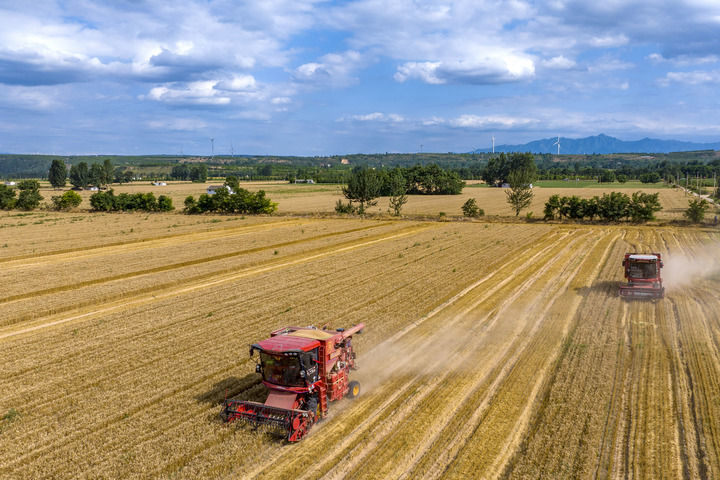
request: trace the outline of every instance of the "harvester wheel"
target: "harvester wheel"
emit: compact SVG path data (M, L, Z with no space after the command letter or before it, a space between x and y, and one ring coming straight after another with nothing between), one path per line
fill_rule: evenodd
M348 394L349 398L355 398L359 395L360 391L360 386L359 382L355 381L351 381L349 384L349 389Z
M320 417L320 408L318 400L316 397L312 397L307 401L306 408L306 409L314 414L314 421L318 421Z

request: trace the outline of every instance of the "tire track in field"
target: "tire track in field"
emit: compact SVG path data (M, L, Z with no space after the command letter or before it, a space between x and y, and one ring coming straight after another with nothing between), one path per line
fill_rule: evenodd
M447 392L447 375L436 384L432 393L443 399L442 416L429 415L434 422L425 429L426 437L413 447L411 455L406 453L403 459L396 458L397 466L387 477L400 478L406 476L417 478L414 468L422 461L433 457L429 452L436 448L438 439L448 432L448 425L460 417L467 419L467 415L458 414L467 404L468 399L492 378L498 383L503 381L508 371L513 368L512 363L504 361L511 351L521 351L522 346L531 335L526 331L533 328L529 323L519 329L502 349L497 347L493 357L487 358L484 349L492 331L496 324L506 317L508 309L515 308L518 300L526 297L529 290L543 280L549 270L557 265L562 269L567 268L562 263L565 255L569 254L576 244L586 240L585 236L572 238L560 251L555 250L551 258L544 261L541 269L535 272L505 298L500 306L487 314L481 321L481 328L471 326L469 334L482 333L483 335L479 342L474 342L465 353L466 361L473 365L483 365L476 371L462 372L463 378L459 384L454 378L448 384L453 386L452 391ZM531 293L535 296L527 310L543 301L546 294L555 287L552 282L547 282L540 292ZM394 432L392 437L386 436L382 443L378 442L374 450L386 451L396 439ZM460 318L466 317L483 302L475 302L471 307L458 314ZM354 476L359 475L358 469L364 468L355 460ZM338 472L334 472L334 479L344 474L342 469ZM476 414L484 407L471 406ZM492 387L487 390L487 398L493 396ZM401 422L400 428L407 430L408 426ZM372 449L366 449L368 455L374 453ZM502 364L504 366L498 374L498 366ZM447 446L443 444L442 451L447 452ZM459 396L452 395L459 392ZM390 446L384 444L389 441ZM488 323L483 322L489 318ZM427 475L427 470L422 470Z
M163 467L163 470L166 474L168 469L171 470L178 467L178 465L184 464L186 462L182 460L177 460L170 465ZM193 451L197 450L200 451L210 448L219 442L210 440L206 442L203 442L203 446L198 449L194 449ZM185 418L176 422L177 418L177 414L169 420L171 424L175 425L177 422L178 425L184 422ZM144 440L149 441L159 435L161 434L159 432ZM191 411L188 415L188 419L194 415ZM190 453L188 457L194 456L196 454ZM225 438L224 436L217 441L220 441ZM164 426L167 423L163 422ZM239 392L233 392L236 394Z
M0 258L0 263L7 263L6 268L18 266L25 266L48 263L55 261L59 262L67 258L74 259L87 257L108 255L113 253L153 248L175 243L183 243L187 241L208 240L280 227L312 222L320 220L300 219L284 219L276 221L247 225L224 227L198 232L197 231L164 235L141 239L113 242L95 246L76 247L41 253L25 254Z
M542 263L537 260L552 250L557 248L557 244L565 238L564 234L561 238L553 239L549 245L541 245L540 250L529 259L521 262L517 257L504 265L508 268L498 268L492 273L464 290L439 306L417 322L400 332L394 337L390 339L393 343L411 331L418 327L426 325L426 321L442 312L454 304L468 301L472 304L463 310L471 310L504 287L508 286L509 281L516 280L514 273L517 269L524 271L530 270L529 265L538 264L536 268L542 268ZM326 468L329 462L346 465L345 459L337 460L339 456L344 456L349 452L354 450L353 446L363 441L360 432L367 430L381 428L377 425L388 412L370 407L374 409L350 435L343 435L344 424L337 422L333 425L326 425L321 432L323 437L330 435L341 436L340 441L334 444L332 451L325 451L324 461L316 461L314 468L307 470L301 478L307 478L315 475L318 470ZM415 388L421 383L421 373L393 388L398 393L406 392ZM483 292L476 291L483 283L495 277L508 275L503 281L495 283L490 289ZM450 321L442 324L439 328L445 328L462 320L463 315L456 315ZM268 465L262 465L248 475L251 477L268 473L263 471ZM504 305L510 302L520 294L520 291L510 297L504 297ZM427 342L422 336L411 340L419 345ZM526 278L523 284L522 291L530 287L532 281ZM298 460L290 459L284 466L289 467ZM275 458L270 461L277 468L280 459ZM406 407L407 401L400 401L398 407ZM417 404L418 398L416 393L413 397L413 405ZM431 385L437 385L443 377L434 381ZM373 349L367 355L373 355ZM364 445L367 453L368 446ZM519 262L522 266L516 267ZM428 392L433 388L424 390Z
M389 269L377 269L374 274L364 276L360 282L354 282L354 286L369 283L383 276L391 275L406 268L408 264L414 264L436 254L438 250L428 250L421 255L411 259L404 264L399 264ZM293 289L307 283L306 279L300 278L293 283L286 284L274 290L265 290L254 292L249 292L245 299L244 304L266 295L274 296L287 289ZM323 289L321 293L300 303L294 303L295 307L316 303L326 298L331 297L346 287L341 285L328 284L332 285ZM16 376L29 374L34 370L49 368L55 361L51 360L47 362L33 362L32 367L14 372L4 376L0 380L0 387ZM142 333L143 336L149 336L157 332L166 332L170 325L176 329L185 324L191 323L196 320L191 316L180 322L159 325ZM358 266L353 263L349 263L312 279L316 282L322 282L322 278L331 277L345 271L350 271ZM369 304L383 297L375 297L374 300L364 300L358 304L347 305L347 311L352 311L360 306ZM376 262L383 258L389 259L397 254L394 252L387 252L365 262ZM193 338L197 334L193 332L189 332L184 335L179 336L172 336L174 342L187 338ZM130 334L117 337L113 341L122 342L130 338L134 338L138 335L134 332ZM422 277L416 277L415 280L403 285L396 290L407 288L418 282L423 281ZM257 318L257 323L279 314L274 312L266 316ZM489 245L475 253L478 255L492 247ZM444 248L461 244L461 241L457 240ZM238 310L237 315L245 313ZM158 349L162 349L162 345L157 345ZM251 326L247 331L253 331ZM162 336L167 339L167 334Z
M103 277L61 286L27 292L2 298L0 298L0 305L44 295L59 293L78 289L89 286L95 286L119 280L126 280L141 276L170 271L202 264L260 252L344 235L391 225L391 221L372 225L364 226L338 232L331 232L314 236L262 246L245 249L179 262L167 264L152 268ZM213 275L221 272L215 271Z
M396 415L378 431L373 432L373 437L362 446L363 451L359 454L354 449L352 458L344 458L337 462L338 467L333 471L326 474L324 478L345 478L359 475L358 469L366 467L366 458L371 457L367 461L371 462L377 458L376 452L390 452L395 436L403 434L396 432L398 428L404 430L408 427L407 420L408 414L413 413L409 421L413 423L414 417L426 402L426 398L446 394L443 398L443 420L440 425L432 425L430 430L435 432L418 445L413 445L412 456L421 456L434 441L474 389L472 380L471 385L464 387L467 393L459 399L452 398L447 391L446 382L450 376L457 373L451 369L447 369L446 373L424 386L422 394L415 396L411 402L406 402L403 406L403 410ZM574 237L558 252L553 252L552 259L544 262L541 268L527 279L508 296L504 298L500 306L489 312L484 317L473 319L473 325L467 328L469 336L482 332L490 331L509 308L534 285L547 271L551 266L558 262L561 255L566 254L579 239ZM457 365L470 358L483 346L477 343L468 343L452 352L455 358L448 365ZM478 306L483 302L481 298L454 316L452 324L460 323ZM482 374L475 379L476 384L483 383L492 370L492 366L498 363L491 360L485 363ZM395 457L400 470L409 470L405 460ZM400 471L396 470L387 477L396 478ZM471 374L463 372L469 379Z
M524 437L517 447L512 458L502 467L501 478L585 478L591 476L591 471L582 469L587 457L596 453L588 437L594 426L597 430L602 431L602 424L592 418L602 416L596 404L593 370L599 368L605 355L602 348L597 351L587 347L607 336L606 330L612 330L616 323L609 314L609 309L603 314L599 306L607 303L613 289L607 281L598 281L598 278L613 278L613 274L608 275L608 259L618 257L624 230L614 229L607 233L616 233L615 238L608 238L606 253L597 248L586 257L589 267L578 275L581 279L587 270L593 272L587 277L594 279L582 285L580 305L574 318L562 328L561 344L557 344L557 356L546 378L545 386L536 398L536 408L526 428ZM501 412L488 414L491 421L496 421ZM613 377L610 370L608 385ZM562 298L557 308L562 308ZM586 337L589 333L592 339Z
M501 270L492 268L493 273L480 281L476 282L475 286L501 273ZM346 404L340 404L335 407L332 412L333 417L338 414L341 410L350 407ZM323 422L315 427L311 433L311 437L321 430L329 425ZM179 460L173 463L174 467L172 468L178 468L186 463L190 460L190 456L184 460ZM526 247L517 247L514 251L510 252L506 257L513 257L518 252ZM554 233L549 233L544 236L548 242L558 236ZM450 305L460 298L456 295L447 301L442 304ZM403 392L399 390L396 395L393 395L391 399L387 400L387 402L392 402ZM205 445L205 449L212 447L218 444L220 440L216 442L211 442ZM432 318L435 314L424 316L423 318L426 319ZM545 251L553 247L552 245L545 248ZM219 467L213 471L216 472L223 467ZM397 402L402 403L405 401L401 399ZM440 311L440 309L434 309L436 313ZM373 419L365 419L369 422ZM365 355L372 355L369 353ZM163 471L167 471L164 468Z
M185 391L205 382L211 376L227 373L231 370L237 367L234 365L230 367L224 368L209 375L204 376L199 380L187 385L170 390L169 393L156 396L150 402L146 402L139 406L135 407L129 411L133 414L146 409L173 395L175 395L182 391ZM122 418L119 413L112 419L110 419L99 426L92 429L92 432L97 432L109 427L112 424L122 420ZM50 449L53 449L60 445L54 444L43 448L42 450L33 452L34 457L45 452ZM67 438L61 443L66 444L71 442L78 438L78 435L71 435L71 438ZM413 232L407 232L403 235L393 235L393 238L406 235ZM84 431L83 434L85 435L91 432ZM378 243L378 239L371 243ZM344 249L347 250L354 247L348 247ZM518 250L522 249L519 246ZM551 248L552 246L546 248Z
M689 478L712 478L709 473L713 468L717 474L720 466L710 464L711 457L718 458L707 447L704 436L705 430L701 413L710 413L707 408L700 408L700 403L696 397L696 385L704 384L701 369L702 361L695 361L698 354L696 343L690 336L699 320L707 328L706 321L690 309L698 303L689 293L682 292L678 294L670 295L665 299L669 302L670 323L673 327L673 348L675 353L672 364L676 385L673 391L676 396L678 432L682 444L683 457L687 462L683 469L683 475L687 474ZM697 256L687 247L688 238L681 242L677 235L673 235L676 249L688 258ZM707 337L705 332L700 335L694 335L695 339ZM714 385L709 389L717 391L717 380ZM703 390L708 387L703 385Z
M389 269L376 269L373 274L364 276L359 283L353 282L354 285L368 284L383 276L392 276L394 272L399 272L406 268L408 264L416 264L444 250L456 247L461 244L462 240L455 240L441 248L429 250L423 249L421 255L413 257L403 264L398 264ZM249 292L250 296L245 298L244 305L256 298L266 295L275 296L285 289L293 289L306 283L307 279L301 278L290 284L286 284L274 290L264 290L253 294ZM294 302L295 307L316 303L334 295L346 287L332 283L317 296L307 299L301 303ZM33 362L32 368L17 371L0 379L0 389L10 379L19 375L25 375L37 369L45 369L51 366L54 361L45 362ZM143 332L143 336L153 335L154 332L166 332L169 327L179 329L182 324L194 321L194 317L189 317L180 322L174 321L170 324L162 324ZM313 277L313 282L322 283L322 278L334 276L344 271L350 271L358 266L353 263L348 263L322 275ZM384 297L373 297L372 299L364 300L357 304L347 305L347 312L378 301ZM364 262L380 262L384 259L391 260L391 256L396 256L396 252L387 252ZM408 288L424 279L416 276L412 281L405 283L393 291L393 295L398 291ZM118 337L114 337L114 341L121 342L129 338L135 338L136 332ZM195 337L195 333L189 332L183 336L171 335L175 343L179 339ZM473 253L473 256L482 254L491 248L491 245L487 245ZM274 312L257 319L258 322L269 319L269 315L278 315ZM238 311L237 315L242 315L243 311ZM157 345L158 349L162 349L163 345ZM247 330L252 332L252 327ZM163 338L168 337L164 333ZM403 298L398 301L405 301Z
M552 320L547 317L561 297L568 293L568 289L591 256L587 254L581 258L566 262L541 291L523 310L535 314L537 307L542 306L537 321L527 324L521 335L493 362L492 373L487 378L476 382L464 398L453 418L447 420L440 435L448 439L437 445L431 445L423 457L415 461L411 473L426 478L436 478L447 474L457 465L466 450L472 447L470 440L476 437L485 420L492 417L489 412L505 391L512 392L512 378L530 370L537 376L528 395L523 397L524 407L520 407L519 414L506 433L502 449L497 452L482 474L483 478L497 476L510 458L529 422L530 412L558 352L547 355L539 355L531 345L542 343L544 339L542 334ZM565 324L561 331L566 331L568 323L572 320L580 302L579 297L568 308L560 322ZM592 239L583 238L581 242L592 242L592 246L580 250L591 252L603 241L611 242L606 235ZM563 342L550 334L550 342L559 345ZM597 276L597 271L592 269L591 277ZM441 450L439 454L431 455L437 449ZM561 283L553 280L565 278ZM467 419L461 423L460 418Z
M230 273L211 272L213 274L187 278L179 288L176 282L169 286L157 285L152 293L147 293L146 289L135 291L122 295L120 300L107 302L102 307L50 321L44 320L25 323L23 329L12 323L8 328L0 328L0 341L9 337L36 331L44 328L77 320L83 320L94 315L105 314L179 295L225 283L249 276L276 270L290 266L308 262L319 258L348 251L405 236L431 228L430 224L419 224L386 233L343 242L327 247L321 247L304 252L280 259L267 262L260 266L255 266L243 269L239 272L235 269L229 269Z
M198 345L206 345L210 346L216 343L219 339L215 337L203 340L201 344L186 342L183 340L193 338L197 335L193 331L189 331L184 335L172 335L172 344L186 344L189 346L178 351L178 350L173 351L172 356L181 359L184 353L192 348L198 348ZM131 377L135 378L133 372L143 369L160 361L167 361L167 355L162 355L149 358L130 369L123 370L122 377ZM378 269L376 273L366 277L360 282L354 284L358 287L361 284L376 282L376 277L387 276L391 276L393 272L406 268L407 263L402 265L398 265L389 270L388 269L382 270ZM95 381L91 384L85 384L78 388L84 390L92 386L99 386L106 378L111 376L119 381L121 379L114 373L108 373L104 376L99 377L91 372L81 371L75 373L81 375L87 375L91 374ZM327 288L322 295L308 299L306 303L317 302L326 297L331 297L341 290L346 287L341 285L333 289ZM240 330L235 332L236 335L240 335L246 331L254 331L253 329L256 324L262 324L277 313L270 313L265 316L254 319L252 325L246 325L245 330ZM377 297L372 299L362 300L346 307L351 310L358 309L375 302L379 300ZM437 253L436 251L427 251L418 257L411 259L413 263L419 262ZM149 335L153 332L167 332L169 326L164 324L149 331L144 332L143 335ZM46 403L50 402L54 403L69 396L73 392L69 392L67 388L64 388L65 395L60 398L55 396L50 399ZM24 408L32 408L36 410L45 404L32 403L34 404L26 404ZM420 282L423 278L416 278L414 281L402 286L401 288L407 288L416 282ZM380 258L395 254L394 253L385 253L377 258ZM156 345L158 350L164 350L162 343ZM47 368L51 365L40 365L34 368ZM17 376L18 372L8 377L2 379L4 380ZM293 285L287 285L282 288L293 288ZM172 326L176 329L178 328L177 324L173 322ZM221 337L225 334L219 333L217 336ZM348 266L347 269L352 269L352 266ZM190 317L186 322L193 320ZM121 342L121 337L116 340ZM263 295L269 292L263 291ZM406 301L405 298L400 301ZM26 371L21 373L29 373Z
M514 452L519 446L521 442L521 436L527 429L531 420L531 411L541 393L540 389L545 383L550 370L555 365L562 350L556 348L553 352L544 362L538 379L533 387L532 393L512 431L511 442L505 442L504 454L496 459L489 469L493 472L493 476L497 478L505 468ZM561 296L567 293L571 284L575 281L586 262L594 261L593 251L600 245L604 238L599 238L595 244L588 251L588 255L581 261L565 283L560 293L544 310L542 317L547 315ZM619 234L608 240L608 244L603 250L599 257L600 261L593 266L589 266L591 272L585 280L585 284L591 284L599 275L608 259ZM564 324L563 333L563 338L567 338L572 323L576 322L577 313L584 299L577 295L573 300L572 306L565 311L567 320ZM528 347L526 351L534 352L532 348Z

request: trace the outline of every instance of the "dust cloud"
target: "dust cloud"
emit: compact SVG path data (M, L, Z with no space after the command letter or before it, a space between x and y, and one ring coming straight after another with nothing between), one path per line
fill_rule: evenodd
M463 349L468 346L468 336L472 333L465 329L449 326L434 331L431 335L419 338L415 335L408 335L394 341L389 340L380 344L359 358L359 369L354 375L360 382L364 392L369 392L378 386L393 378L418 375L431 376L442 373L448 370L459 371L466 368L462 353Z
M681 254L668 254L664 259L664 267L662 272L663 284L668 291L676 290L685 287L693 286L691 285L700 278L707 278L720 275L720 244L713 245L704 245L695 257L691 257Z

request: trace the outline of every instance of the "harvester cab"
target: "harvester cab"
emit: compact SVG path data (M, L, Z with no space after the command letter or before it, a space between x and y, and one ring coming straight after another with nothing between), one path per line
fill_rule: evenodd
M275 427L287 435L288 441L297 441L306 435L312 425L328 413L328 402L338 400L346 396L353 398L359 394L359 382L349 380L349 372L356 369L356 356L352 344L352 335L362 331L364 324L359 324L347 329L328 330L311 327L286 327L272 332L269 338L250 346L250 356L258 352L256 372L261 374L262 382L268 389L268 396L264 404L236 399L226 399L221 416L227 423L240 419L257 426L263 425Z
M664 298L664 288L662 283L661 272L663 265L661 254L657 253L648 254L630 253L626 253L622 263L624 269L624 273L627 283L620 286L619 293L620 297L633 298Z

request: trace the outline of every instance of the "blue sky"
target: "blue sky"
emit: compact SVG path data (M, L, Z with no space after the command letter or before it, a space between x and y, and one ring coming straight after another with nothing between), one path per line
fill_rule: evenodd
M552 136L579 137L603 133L629 141L647 136L695 141L720 141L720 2L716 0L562 0L378 1L266 0L262 1L198 0L32 1L0 0L0 152L66 154L210 154L213 137L215 153L305 155L415 151L459 152L488 147L494 135L498 144L514 144Z

